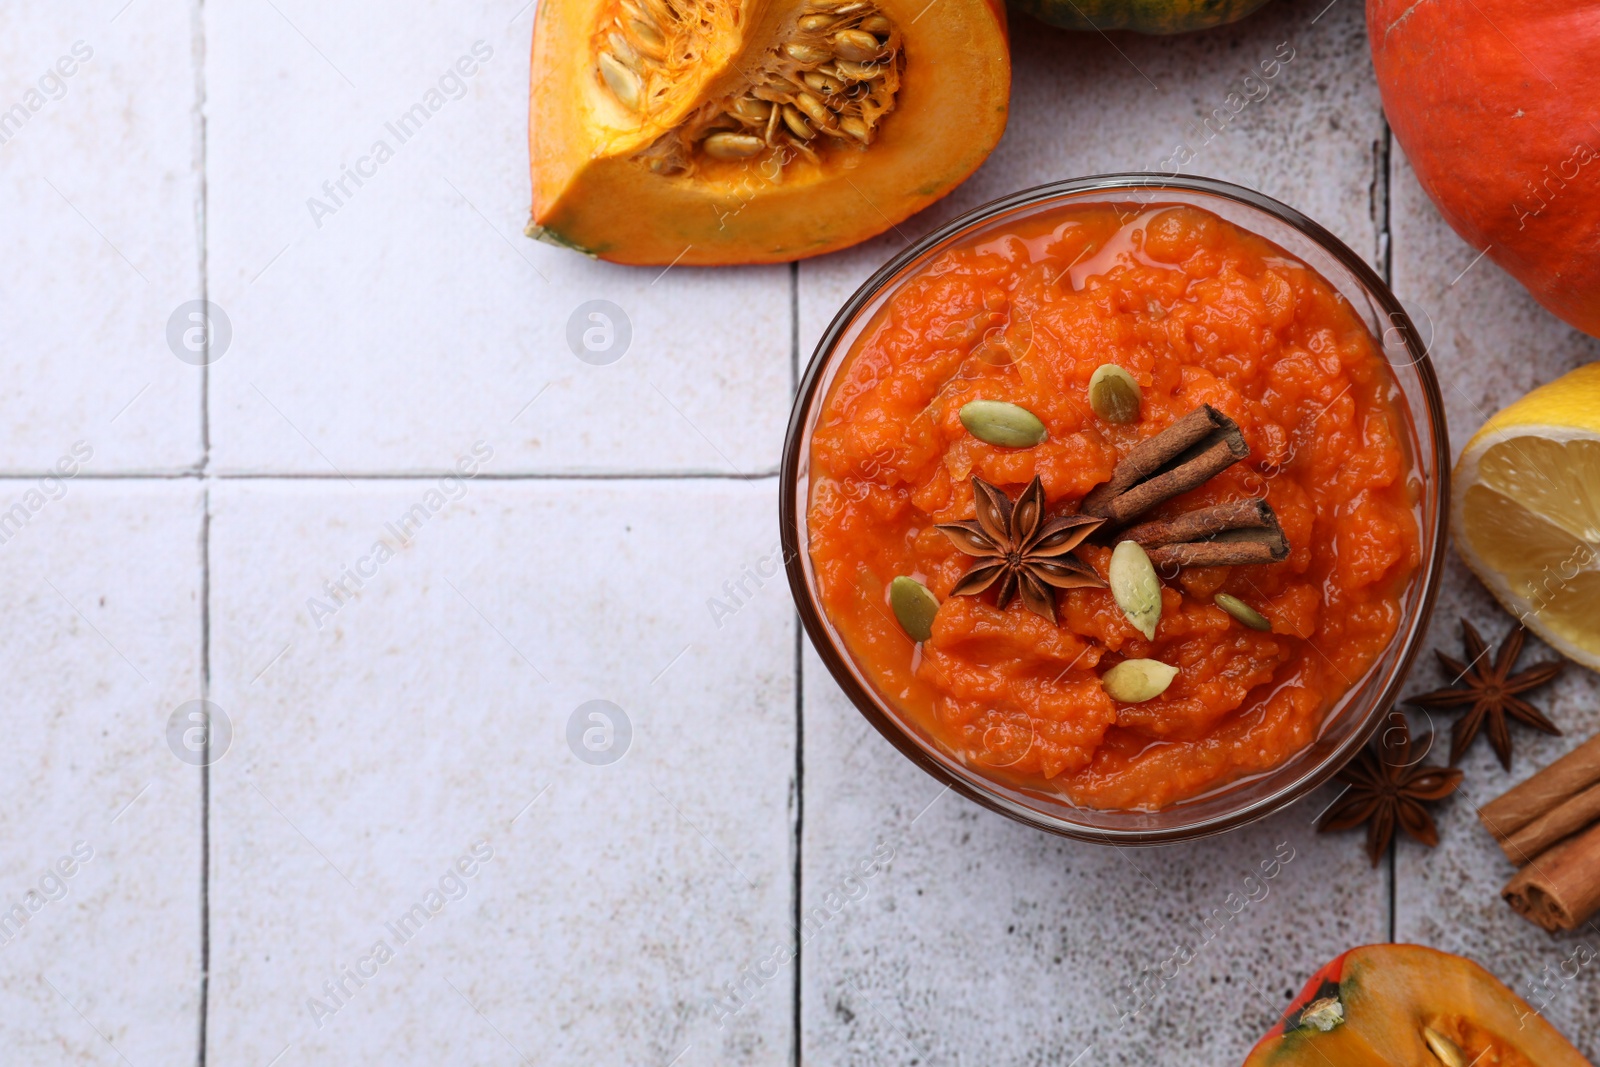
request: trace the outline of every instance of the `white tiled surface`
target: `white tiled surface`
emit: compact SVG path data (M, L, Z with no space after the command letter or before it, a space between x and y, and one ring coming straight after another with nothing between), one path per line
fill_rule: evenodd
M0 641L8 652L0 686L9 737L0 764L5 799L0 819L0 900L8 913L19 904L31 912L20 932L0 946L0 1046L10 1063L118 1063L118 1053L137 1064L186 1063L194 1058L201 1000L202 798L200 771L173 758L165 739L169 712L201 693L203 490L192 481L127 482L75 480L42 488L34 481L4 481L0 501L7 511L31 490L53 495L22 529L0 545L0 587L9 610L0 615ZM57 863L76 849L90 858L64 879Z
M862 248L789 268L650 271L602 265L525 241L525 87L532 12L517 1L375 7L289 0L113 0L7 12L0 106L9 107L80 39L94 54L0 151L6 189L0 506L19 500L78 442L93 455L1 552L10 724L0 848L0 900L22 899L78 840L94 853L0 953L0 1047L27 1064L597 1063L617 1065L1236 1062L1303 975L1345 946L1395 936L1469 952L1524 989L1561 947L1505 911L1494 894L1509 872L1461 799L1444 806L1437 853L1400 843L1392 863L1370 871L1355 836L1319 838L1310 827L1327 794L1227 839L1159 850L1107 851L1047 839L961 801L901 760L846 704L800 638L782 578L760 578L776 543L775 469L795 366L847 292L905 241L958 211L1015 188L1090 171L1155 169L1252 67L1291 48L1294 59L1186 169L1245 183L1300 206L1378 264L1429 325L1458 445L1489 410L1599 354L1600 344L1565 329L1445 228L1387 141L1355 0L1280 0L1238 27L1176 40L1061 34L1018 19L1012 128L986 167L944 203ZM1600 680L1574 669L1544 700L1570 736L1538 740L1521 730L1512 776L1475 749L1467 785L1480 801L1599 727ZM1124 987L1167 958L1245 875L1282 847L1294 851L1278 878L1133 1019ZM374 175L317 221L307 205L476 44L475 73ZM167 751L168 714L204 691L227 712L235 737L208 780ZM207 370L174 359L165 335L173 309L204 294L226 311L234 336ZM567 349L568 319L590 299L622 308L633 339L615 363L592 367ZM613 701L632 729L624 756L609 764L568 741L568 719L588 700ZM1463 612L1498 637L1506 620L1458 567L1432 635L1448 646ZM1587 974L1550 1005L1550 1015L1592 1055L1600 1038L1600 998ZM404 944L388 927L444 880L435 911ZM796 913L830 915L790 963ZM481 474L458 484L437 477L477 449ZM738 613L718 620L707 603L742 581Z
M495 1031L537 1061L664 1063L691 1041L714 1061L781 1061L788 1048L788 996L768 996L720 1031L709 1013L711 988L759 947L784 934L792 901L796 624L784 590L772 583L719 627L704 602L773 551L777 524L768 485L729 480L609 482L464 482L398 553L331 616L305 606L377 541L438 483L226 482L212 497L212 654L214 698L233 715L238 741L212 778L213 1054L217 1063L263 1064L294 1042L283 1062L512 1062ZM624 756L607 766L582 763L566 745L569 713L594 698L618 704L632 727ZM475 879L404 947L387 930L478 836L494 851ZM305 1003L383 938L396 957L330 1018Z
M173 358L164 339L168 317L180 303L201 296L200 245L192 13L184 3L140 1L112 21L119 4L73 2L7 5L0 41L0 112L25 107L26 123L0 126L0 177L6 188L0 213L0 319L4 324L5 373L0 381L0 473L46 471L78 439L95 446L94 472L196 469L203 459L200 371Z
M521 237L529 199L526 121L531 12L521 0L470 3L414 0L400 17L375 18L371 7L290 0L240 0L206 7L209 261L212 297L234 321L234 346L214 367L211 387L212 465L218 472L358 473L443 470L461 447L479 438L496 443L499 472L683 472L751 474L775 469L791 374L789 268L634 270L596 262ZM585 365L566 346L569 317L597 298L615 303L631 327L631 342L619 363ZM391 127L449 73L441 107L403 144ZM349 166L376 173L360 184L323 192ZM476 73L463 79L452 66L465 56ZM393 149L393 159L376 164L378 141Z

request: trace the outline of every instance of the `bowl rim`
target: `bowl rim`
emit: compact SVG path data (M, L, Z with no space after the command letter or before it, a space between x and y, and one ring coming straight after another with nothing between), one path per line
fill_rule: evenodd
M1287 808L1329 780L1367 743L1398 698L1429 628L1446 559L1451 488L1451 447L1442 396L1432 361L1406 309L1377 271L1325 227L1291 206L1247 187L1204 176L1114 172L1044 183L997 198L960 214L903 248L869 276L842 305L820 337L798 385L786 433L779 476L779 510L782 551L791 594L811 644L851 703L898 751L938 781L976 803L1026 825L1059 836L1105 845L1151 845L1223 834ZM806 419L839 338L866 304L905 267L941 243L1010 210L1072 193L1165 190L1207 194L1255 208L1302 232L1355 276L1401 336L1419 380L1431 434L1413 432L1425 449L1431 436L1438 495L1429 565L1419 577L1423 584L1413 623L1388 678L1371 705L1367 720L1317 764L1287 786L1233 810L1185 826L1123 829L1087 826L1059 817L1046 820L1039 812L956 774L920 747L860 684L844 654L829 635L829 626L809 587L801 554L796 496L800 468L807 449Z

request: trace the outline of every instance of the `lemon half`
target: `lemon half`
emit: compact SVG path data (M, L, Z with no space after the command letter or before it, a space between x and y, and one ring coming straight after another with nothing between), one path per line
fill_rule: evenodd
M1550 645L1582 665L1600 671L1600 362L1580 368L1530 393L1493 416L1468 443L1455 468L1451 528L1460 555L1499 601Z

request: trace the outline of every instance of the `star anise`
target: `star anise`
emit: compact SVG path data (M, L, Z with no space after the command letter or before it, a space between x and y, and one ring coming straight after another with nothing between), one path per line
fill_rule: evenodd
M1413 838L1430 847L1438 845L1437 825L1422 803L1441 800L1457 789L1464 772L1455 768L1421 764L1421 755L1414 763L1411 756L1412 744L1408 724L1400 710L1390 709L1382 732L1373 744L1365 748L1336 775L1348 788L1318 822L1319 832L1344 830L1367 823L1367 852L1374 868L1390 844L1397 824Z
M1457 764L1482 727L1486 727L1487 735L1503 767L1509 771L1513 749L1506 716L1547 733L1559 736L1562 732L1546 716L1516 695L1555 679L1564 670L1564 663L1552 660L1516 674L1510 674L1523 648L1527 631L1519 623L1505 639L1493 661L1487 645L1472 624L1462 619L1463 642L1468 662L1463 663L1439 651L1435 654L1453 679L1453 685L1411 698L1407 702L1423 709L1445 709L1471 705L1453 726L1450 764Z
M1019 592L1026 608L1054 623L1057 617L1053 589L1106 586L1093 569L1071 553L1106 520L1080 514L1045 520L1046 503L1041 480L1036 476L1015 503L999 488L974 475L972 479L976 519L936 526L963 552L979 558L951 590L952 595L976 595L994 585L1002 610Z

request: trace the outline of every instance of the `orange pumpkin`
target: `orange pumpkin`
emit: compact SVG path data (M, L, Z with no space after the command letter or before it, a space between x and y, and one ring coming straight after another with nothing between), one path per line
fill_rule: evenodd
M781 262L834 250L875 236L949 192L980 165L1003 133L1009 100L1010 67L1002 0L945 0L924 19L928 0L542 0L533 45L530 135L534 195L529 235L620 262L657 265Z
M1425 190L1457 233L1518 279L1546 308L1580 330L1600 337L1600 123L1595 120L1595 101L1600 98L1600 2L1585 0L1367 0L1367 18L1375 68L1388 120Z
M1585 1059L1534 1009L1473 960L1417 945L1382 944L1349 950L1313 975L1283 1018L1253 1049L1244 1067L1467 1067L1472 1064L1506 1067L1591 1067Z

